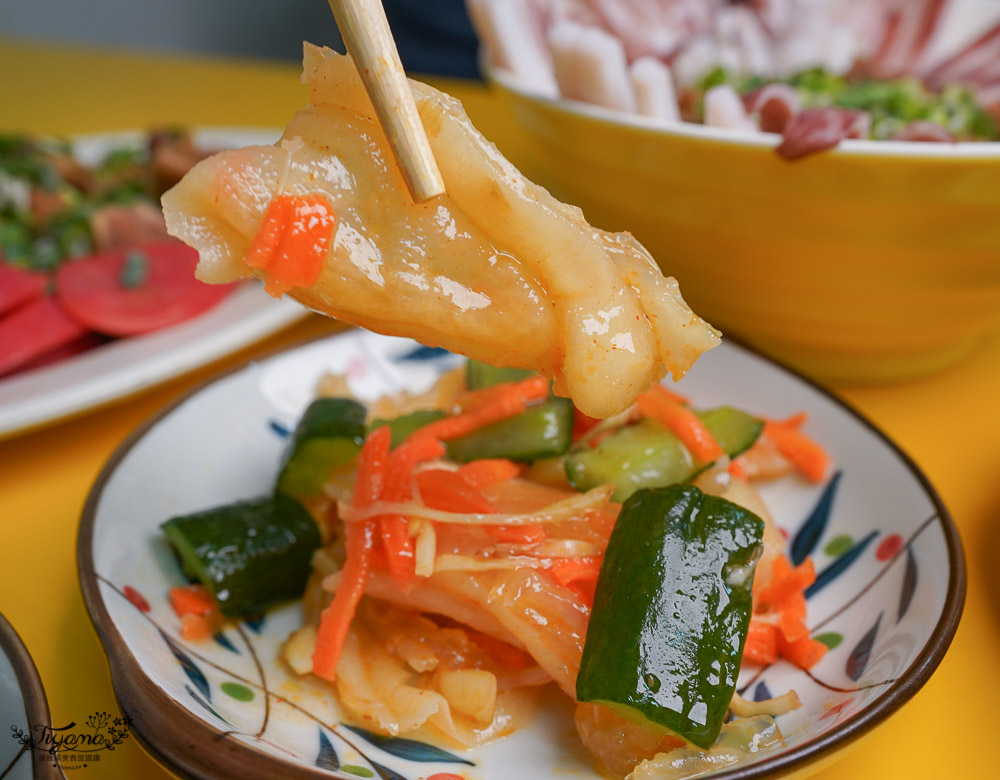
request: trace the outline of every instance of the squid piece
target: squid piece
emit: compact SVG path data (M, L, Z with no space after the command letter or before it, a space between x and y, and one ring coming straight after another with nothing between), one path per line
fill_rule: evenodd
M411 85L448 193L421 204L413 204L351 59L307 44L303 77L310 89L310 103L293 117L278 144L222 152L201 162L162 199L169 231L200 251L199 278L213 283L254 275L265 280L273 272L245 263L272 202L280 195L325 200L332 210L331 230L314 283L292 287L288 294L313 310L385 334L406 336L493 364L535 369L554 379L554 392L572 398L580 410L593 417L608 417L628 407L638 394L669 372L678 379L703 352L719 343L719 334L689 309L672 278L664 277L648 253L630 235L606 233L589 226L579 209L563 204L524 177L472 126L458 101L422 84Z

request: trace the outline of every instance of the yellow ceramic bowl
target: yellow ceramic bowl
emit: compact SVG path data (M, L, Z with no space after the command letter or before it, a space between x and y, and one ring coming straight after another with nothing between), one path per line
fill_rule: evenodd
M665 271L678 278L684 296L696 311L721 329L819 379L856 382L895 379L934 371L967 355L1000 324L1000 143L929 144L848 140L836 150L787 163L772 151L778 137L683 124L670 127L573 101L544 99L530 94L504 73L492 72L489 78L528 137L517 165L561 199L580 206L592 222L606 229L630 231L649 249Z

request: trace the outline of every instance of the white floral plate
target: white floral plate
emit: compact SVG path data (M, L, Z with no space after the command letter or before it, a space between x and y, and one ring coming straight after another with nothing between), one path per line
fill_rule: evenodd
M364 400L405 388L421 391L459 360L445 351L362 331L353 331L287 351L220 377L150 420L108 462L85 504L78 543L79 570L85 602L109 657L115 693L137 736L159 760L182 777L245 780L269 778L377 777L383 780L428 780L441 772L472 780L597 777L573 730L571 706L554 691L531 726L480 750L459 754L411 740L383 738L345 725L334 698L325 688L294 678L278 659L279 644L302 620L298 605L285 606L256 621L244 621L207 642L185 643L167 600L167 588L185 582L157 528L171 516L266 493L271 487L287 432L311 398L318 378L327 371L347 374L352 392ZM759 699L795 688L804 706L779 719L785 742L737 767L721 768L713 778L749 778L808 774L894 712L924 684L943 657L957 627L965 592L964 559L956 529L936 493L912 462L878 430L840 402L798 376L741 347L727 343L702 358L680 387L700 407L730 404L774 418L806 410L809 433L830 449L836 470L826 484L816 486L792 477L769 485L763 491L780 527L787 532L792 560L813 556L819 577L809 592L809 628L832 649L809 674L781 662L762 669L745 669L740 682L745 697Z
M258 284L244 284L206 313L169 328L139 336L117 340L46 367L0 379L0 439L38 428L139 392L200 367L280 330L306 315L308 311L291 300L270 298ZM280 136L279 130L203 129L195 133L196 142L206 150L272 143ZM96 164L110 149L138 145L144 136L137 131L83 136L74 139L74 154L87 164Z

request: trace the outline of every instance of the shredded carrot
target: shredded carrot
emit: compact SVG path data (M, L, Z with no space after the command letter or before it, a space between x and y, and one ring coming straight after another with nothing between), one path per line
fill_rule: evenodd
M748 473L744 463L741 458L737 457L731 461L727 469L730 475L744 480L748 479Z
M598 556L581 556L583 557L567 558L561 559L547 569L557 583L565 586L577 581L596 581L599 575L602 559Z
M777 660L777 632L774 626L760 620L751 619L744 648L744 660L753 663L764 665L770 664Z
M511 460L496 458L472 461L459 467L458 474L471 486L478 489L510 480L520 475L524 469L521 465Z
M548 394L548 381L539 376L533 376L517 382L504 383L478 392L490 392L490 399L456 415L433 422L415 432L412 437L427 436L445 441L460 437L493 423L521 413L526 409L529 403L544 399Z
M757 614L766 613L772 621L766 623L761 620L751 620L751 629L755 624L767 626L772 632L777 655L802 668L811 668L826 652L826 645L809 637L809 630L805 621L807 610L805 591L816 580L815 567L810 557L797 567L792 567L786 556L782 555L774 559L771 581L754 594L754 609ZM758 627L757 631L762 633L764 629Z
M292 287L308 287L315 284L320 275L333 238L335 217L329 198L320 192L307 195L282 194L275 197L269 205L245 259L247 266L267 271L265 290L276 298Z
M791 663L803 669L811 669L826 653L828 649L826 645L819 641L806 636L793 642L786 641L779 630L776 634L779 655Z
M198 641L210 638L216 634L221 627L221 615L217 613L202 614L186 613L181 618L181 637L188 641Z
M376 521L372 519L361 522L345 524L345 543L347 556L338 587L331 602L322 613L312 660L314 674L331 682L335 679L337 666L347 633L366 585L370 569L376 533ZM369 506L379 498L386 481L391 435L388 427L381 427L370 434L362 447L352 504L360 509Z
M420 471L415 477L422 501L425 506L442 511L473 514L491 514L497 512L496 508L474 487L459 472L440 469Z
M766 420L763 434L773 442L781 454L788 459L803 476L814 482L823 482L829 467L830 457L822 447L799 430L805 419L804 412L783 421Z
M490 656L504 668L515 671L528 668L533 664L530 656L512 645L489 635L464 627L463 629L471 641Z
M571 582L567 587L588 607L592 607L594 600L596 589L597 579L586 580Z
M204 616L218 610L210 593L201 585L193 585L176 587L169 589L169 598L174 611L181 618L189 614Z
M423 503L430 508L461 513L491 514L497 511L491 502L466 480L462 467L457 472L444 470L426 470L417 474L416 479ZM521 526L504 526L482 525L483 530L491 536L501 541L524 544L531 544L543 541L548 536L544 528L540 523ZM499 460L493 462L499 464L509 464L519 471L519 467L511 461ZM476 461L466 465L475 465ZM498 465L497 470L504 469Z
M677 436L696 459L702 462L712 462L726 454L704 424L691 409L670 397L670 393L657 384L637 398L637 407L642 414L661 423Z
M587 416L574 407L574 421L572 435L572 440L576 441L586 434L602 421L600 419Z
M389 456L385 487L381 498L387 502L401 503L411 498L413 473L417 463L441 457L445 452L444 446L439 440L426 436L410 438L393 450ZM389 573L401 588L408 589L416 580L414 543L408 532L408 520L400 515L386 515L378 518L380 536L387 555Z
M464 412L470 411L493 402L500 398L514 394L523 395L529 400L536 400L544 398L548 395L550 386L549 380L539 375L532 375L520 380L504 382L464 393L456 401L456 405Z
M802 564L792 569L783 556L779 556L774 563L772 577L772 581L764 587L756 594L755 602L766 608L781 608L786 601L797 594L801 595L803 591L815 582L816 576L815 568L811 558L807 558Z
M490 525L484 525L483 529L486 533L500 541L521 544L534 544L543 541L548 537L543 524L527 524L518 526Z

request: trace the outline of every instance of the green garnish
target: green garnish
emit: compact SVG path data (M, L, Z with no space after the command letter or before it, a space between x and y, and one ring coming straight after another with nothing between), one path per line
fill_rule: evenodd
M118 280L123 288L134 289L142 286L147 282L149 271L149 259L141 250L131 250L125 255L123 267Z

